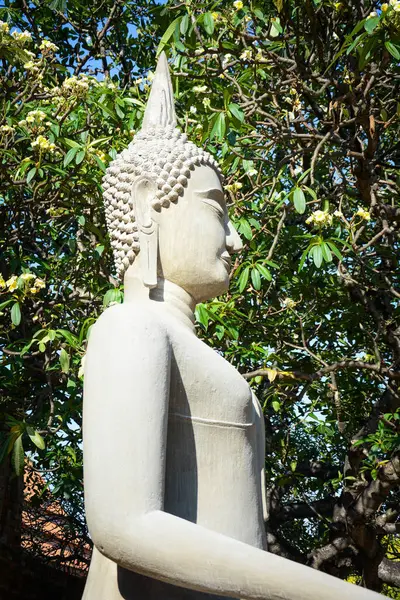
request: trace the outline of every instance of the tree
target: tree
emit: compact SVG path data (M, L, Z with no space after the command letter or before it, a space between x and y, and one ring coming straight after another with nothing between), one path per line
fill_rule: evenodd
M22 32L28 22L40 24L42 31L33 32L35 53L45 38L59 48L45 47L27 61L25 41L2 30L4 98L2 131L6 144L2 151L3 229L12 232L2 242L4 349L2 371L6 413L4 454L10 451L18 471L22 464L22 443L29 446L37 468L58 469L48 475L53 492L81 507L81 379L79 372L89 328L105 304L122 299L122 288L116 285L101 205L100 184L104 165L129 141L129 132L139 127L157 45L171 56L178 117L191 139L217 156L224 170L231 217L246 243L232 270L230 294L196 309L201 334L245 375L263 403L266 424L269 550L398 598L400 582L398 533L400 468L399 435L400 324L399 319L399 155L400 1L335 3L328 0L285 0L250 2L168 2L166 7L126 2L106 3L95 16L75 1L28 8L17 1L0 14ZM142 29L138 38L129 33L132 20Z
M156 46L148 19L153 2L105 2L95 9L82 1L29 3L14 1L0 9L0 134L1 140L0 205L1 225L0 244L1 376L0 435L0 541L18 549L21 532L16 524L21 515L21 477L25 466L45 474L53 496L59 499L71 517L69 524L73 537L86 537L82 493L81 417L83 362L86 341L92 324L106 304L122 300L122 292L117 288L102 209L101 180L107 162L130 141L133 131L141 122L143 99L138 77L149 64L153 64ZM10 463L16 476L10 476Z

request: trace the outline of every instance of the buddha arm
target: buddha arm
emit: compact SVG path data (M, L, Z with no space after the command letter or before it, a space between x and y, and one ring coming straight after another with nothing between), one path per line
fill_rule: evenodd
M97 549L120 566L175 585L210 593L252 600L321 600L352 600L382 597L323 574L319 572L268 553L170 514L163 512L163 504L170 363L170 348L166 332L146 315L131 318L123 306L110 309L101 318L92 331L85 368L84 435L86 513L90 532Z

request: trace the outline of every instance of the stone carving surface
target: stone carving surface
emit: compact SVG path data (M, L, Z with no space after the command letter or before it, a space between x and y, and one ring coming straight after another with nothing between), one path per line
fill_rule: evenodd
M261 407L250 388L234 367L195 336L194 306L228 290L231 253L241 250L241 240L230 223L224 199L221 174L214 160L177 130L171 85L166 58L161 55L144 119L143 129L108 169L104 182L107 219L119 275L124 277L125 303L107 308L91 331L85 366L84 401L84 474L86 515L94 549L83 600L218 600L226 597L253 600L368 600L381 596L266 552L265 520L264 449L265 437Z

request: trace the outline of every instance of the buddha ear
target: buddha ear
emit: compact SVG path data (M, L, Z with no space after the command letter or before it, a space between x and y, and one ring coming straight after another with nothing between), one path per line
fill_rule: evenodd
M134 206L135 217L139 228L144 227L149 227L152 222L151 210L152 208L152 201L155 197L156 187L155 182L147 176L139 176L134 182L132 188L132 198Z
M135 216L138 228L140 250L139 257L142 279L145 286L151 288L156 287L157 283L158 234L158 226L152 217L152 202L155 198L156 186L153 180L145 176L141 176L134 181L132 188L132 197Z

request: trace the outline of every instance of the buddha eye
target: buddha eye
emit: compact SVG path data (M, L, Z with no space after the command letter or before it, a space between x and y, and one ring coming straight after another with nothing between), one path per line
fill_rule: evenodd
M208 206L217 214L221 221L224 219L225 215L224 211L218 202L208 198L204 198L203 201Z

